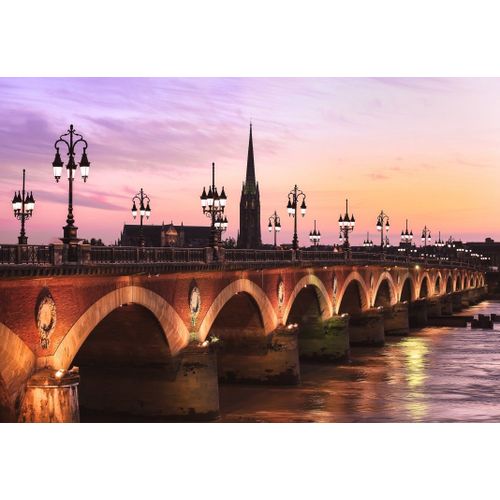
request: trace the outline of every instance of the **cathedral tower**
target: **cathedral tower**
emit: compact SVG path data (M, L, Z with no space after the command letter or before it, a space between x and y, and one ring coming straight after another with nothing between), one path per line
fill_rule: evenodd
M259 248L261 244L260 211L260 200L259 187L256 181L253 146L252 127L250 123L250 131L247 161L246 176L242 189L240 205L240 228L237 245L240 248L252 249Z

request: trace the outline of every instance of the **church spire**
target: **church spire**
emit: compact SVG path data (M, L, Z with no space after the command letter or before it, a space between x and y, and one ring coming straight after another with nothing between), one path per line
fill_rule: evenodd
M242 190L240 202L240 229L238 235L238 247L250 249L258 248L262 245L261 240L260 217L260 200L259 187L256 180L252 131L252 125L250 122L250 128L247 161L246 175Z
M249 145L248 147L247 164L245 184L245 192L255 192L256 184L255 170L254 157L253 147L252 128L252 124L250 123Z

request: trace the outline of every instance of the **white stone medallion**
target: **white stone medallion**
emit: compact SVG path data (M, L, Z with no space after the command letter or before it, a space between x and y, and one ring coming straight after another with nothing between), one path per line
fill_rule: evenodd
M283 307L285 299L285 289L284 284L282 278L278 283L277 293L278 301L278 305L280 309Z
M56 315L56 305L49 291L47 289L40 298L38 305L36 315L36 322L40 337L40 342L42 349L48 349L50 342L50 337L55 328L57 316Z
M197 317L201 309L201 296L200 291L195 282L194 282L191 287L189 294L189 305L191 317L191 322L194 327Z

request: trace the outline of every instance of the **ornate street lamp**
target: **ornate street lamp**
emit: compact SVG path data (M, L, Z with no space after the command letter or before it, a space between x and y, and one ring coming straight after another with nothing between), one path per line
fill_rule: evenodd
M274 213L269 217L269 221L268 228L269 232L274 232L274 248L278 247L277 246L277 233L281 231L281 228L280 219L275 210Z
M438 233L438 240L435 240L435 245L434 243L435 251L436 253L438 258L442 258L444 253L443 250L446 244L441 238L440 231Z
M427 251L428 241L430 244L431 238L431 233L429 228L425 225L423 230L422 231L421 238L422 242L424 245L424 255L426 255Z
M406 223L405 230L401 232L401 237L400 246L397 250L401 252L405 252L408 254L411 249L413 237L413 233L412 230L408 231L408 219L406 219Z
M321 238L321 234L319 230L317 230L316 225L316 220L314 220L314 228L309 234L309 238L313 245L313 246L317 247L319 244Z
M374 244L372 240L370 240L369 236L369 232L367 232L367 235L366 240L363 241L363 247L368 248L373 248Z
M14 194L14 198L12 200L12 206L15 218L21 221L21 230L18 239L18 244L27 244L27 237L25 233L25 221L31 217L33 213L35 205L35 200L32 193L28 194L25 190L25 169L23 169L22 191Z
M63 230L65 236L61 239L65 244L75 245L82 240L77 237L77 228L74 224L75 220L73 214L73 184L77 167L75 160L75 148L80 143L83 147L80 163L80 173L85 183L89 175L90 163L87 157L86 151L88 146L82 135L76 133L73 125L70 125L68 132L60 136L54 145L56 152L55 158L52 164L53 168L53 173L57 183L60 181L64 164L61 158L59 148L64 144L67 148L68 161L66 167L69 187L67 223Z
M339 224L340 232L339 237L340 241L343 245L344 249L347 250L350 248L349 239L349 232L353 232L355 225L355 219L353 213L349 217L348 208L348 199L346 199L346 211L343 217L340 215L338 223Z
M440 248L444 247L446 243L442 240L441 241L440 230L438 233L438 240L435 240L435 246L439 248Z
M305 193L298 189L297 185L295 185L288 195L288 200L287 209L288 215L294 218L294 232L292 244L292 248L297 251L298 247L297 224L297 214L299 198L303 200L300 206L301 215L304 217L307 209L305 201L306 197Z
M378 216L376 224L376 228L380 233L381 240L380 241L380 246L381 250L389 246L388 232L390 228L389 216L382 210ZM385 236L384 233L384 227L385 229Z
M200 197L202 209L204 214L211 219L211 247L215 249L220 245L221 233L227 229L228 223L227 217L224 215L227 199L223 185L220 196L215 185L215 163L212 163L212 182L207 194L205 186Z
M143 218L149 219L150 215L151 215L150 200L149 196L144 192L142 187L139 192L132 199L133 203L131 211L132 215L135 220L139 212L140 218L140 224L139 243L141 247L145 246L145 240L143 230ZM136 201L138 202L139 206L139 211L137 208Z

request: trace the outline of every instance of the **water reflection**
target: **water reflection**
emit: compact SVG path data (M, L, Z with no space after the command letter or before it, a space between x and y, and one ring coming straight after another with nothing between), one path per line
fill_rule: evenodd
M424 339L417 337L411 337L403 340L401 343L402 350L406 358L404 366L406 371L406 379L408 391L406 406L414 421L422 421L426 415L427 405L424 399L423 385L427 377L426 373L427 365L426 356L428 352L428 348Z
M495 330L472 330L468 328L426 328L412 333L409 337L389 339L383 348L353 348L351 363L341 366L305 364L301 365L302 385L294 387L220 386L222 421L315 422L373 422L500 421L500 324L495 324ZM500 302L486 302L467 310L467 314L500 314Z

